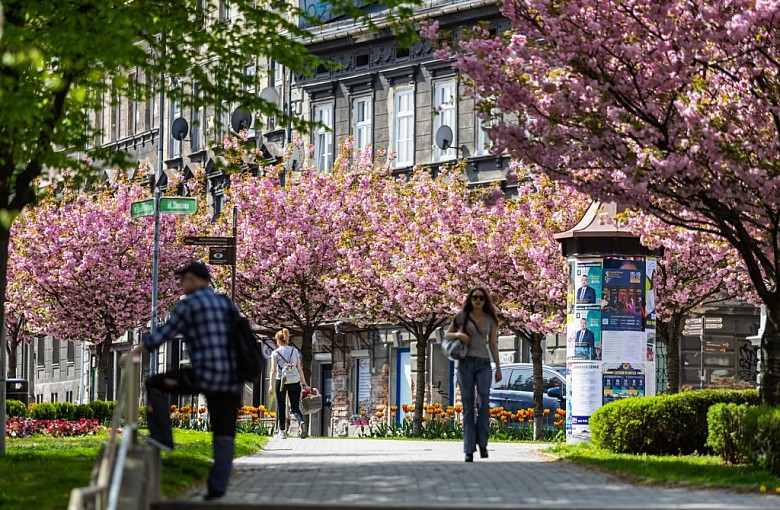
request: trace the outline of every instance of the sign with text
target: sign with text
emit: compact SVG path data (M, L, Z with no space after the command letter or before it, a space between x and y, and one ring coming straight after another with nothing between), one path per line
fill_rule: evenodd
M197 212L197 199L189 197L162 197L160 200L160 212L170 214L193 214Z
M236 237L226 237L192 236L186 236L184 239L184 244L188 246L236 246Z
M154 214L154 199L146 199L148 200L138 201L131 203L131 217L133 218L145 216L149 216Z
M209 249L209 263L216 265L234 265L236 257L235 247L225 247L211 246Z

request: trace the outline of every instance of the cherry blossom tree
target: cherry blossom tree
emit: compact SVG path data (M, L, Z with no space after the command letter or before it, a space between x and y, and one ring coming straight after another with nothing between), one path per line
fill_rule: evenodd
M97 397L105 400L108 386L110 353L113 342L128 330L145 326L151 317L151 286L153 221L151 217L130 218L130 203L149 196L144 187L120 178L114 183L105 183L86 193L66 185L61 191L53 189L33 208L27 208L14 225L14 245L18 250L18 280L25 290L29 305L25 311L25 318L36 330L65 341L86 341L95 346L98 363ZM192 250L181 243L176 218L163 215L161 219L159 298L158 305L161 312L167 311L179 297L178 283L172 272L190 257Z
M485 260L489 269L488 284L492 295L497 302L500 319L508 329L528 342L531 348L534 379L534 438L541 441L544 437L542 343L546 335L559 333L566 326L566 297L568 286L567 264L553 235L569 228L581 217L590 200L569 187L558 184L543 176L526 173L515 161L512 165L512 178L521 178L516 199L502 200L479 215L488 221Z
M30 342L33 337L25 317L25 311L28 307L27 292L23 284L17 276L19 261L14 245L15 237L12 229L11 245L9 251L9 261L7 273L8 282L6 295L4 320L6 333L8 341L6 345L8 357L8 364L7 377L12 378L17 377L17 349L24 342Z
M326 283L336 269L338 235L336 218L343 212L336 178L333 174L317 173L308 159L293 183L281 187L279 178L290 155L281 165L262 167L259 178L243 173L232 173L229 192L230 202L238 208L237 269L237 300L240 307L254 322L274 328L288 328L302 335L302 363L307 381L311 377L312 345L314 333L323 322L338 319L341 309ZM254 162L254 155L246 151L237 139L229 139L224 142L231 163ZM232 222L232 212L227 211L217 229L225 236ZM227 272L222 272L221 282L227 278ZM303 148L299 139L295 147Z
M459 170L443 169L435 179L426 171L418 167L408 176L393 177L388 164L374 165L365 157L352 166L355 170L347 175L342 201L347 214L340 215L342 234L338 247L337 270L330 286L348 315L369 322L398 324L411 334L416 342L416 378L414 402L413 434L420 435L425 394L426 359L431 335L450 320L465 295L469 281L478 280L485 272L484 257L479 255L479 224L470 225L475 209L474 194L468 190Z
M643 245L651 249L664 247L664 255L657 260L657 274L652 278L656 300L656 330L658 337L666 346L667 356L667 377L668 391L672 393L679 391L680 360L679 355L679 340L682 333L685 317L698 308L732 299L742 299L756 301L746 270L737 252L723 239L715 235L668 225L653 216L644 214L630 214L626 226L639 237Z
M504 151L597 199L632 203L670 224L721 236L740 254L759 300L766 305L768 320L761 346L762 372L761 399L764 404L780 405L780 240L780 170L778 154L780 142L780 4L776 1L714 0L705 4L683 0L574 0L563 2L548 0L510 0L502 4L502 13L512 22L512 31L491 35L487 28L477 28L459 46L454 65L461 72L485 119L494 111L502 113L489 130L495 151ZM436 26L427 27L425 35L432 36ZM438 56L449 58L446 47Z

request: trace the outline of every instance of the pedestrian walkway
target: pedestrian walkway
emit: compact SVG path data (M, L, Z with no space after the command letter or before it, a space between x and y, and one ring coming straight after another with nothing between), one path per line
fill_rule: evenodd
M463 462L462 446L460 442L313 438L305 439L271 439L260 453L237 460L228 495L219 503L224 506L254 504L269 508L276 506L339 506L343 508L390 507L425 508L518 508L593 509L597 508L666 509L731 509L780 508L780 496L738 493L720 490L673 488L631 484L598 471L559 461L541 452L542 446L536 444L494 443L489 445L490 458L482 460L476 454L473 465ZM197 499L201 493L192 493L190 501Z

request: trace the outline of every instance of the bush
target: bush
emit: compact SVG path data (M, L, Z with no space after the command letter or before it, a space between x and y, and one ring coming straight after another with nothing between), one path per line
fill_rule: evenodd
M147 411L147 407L143 405L138 407L138 423L139 427L144 428L148 427Z
M58 402L53 404L56 414L56 418L65 421L71 421L75 419L75 415L76 407L72 403L66 402Z
M99 420L103 424L107 424L110 422L115 402L109 402L100 400L96 400L89 403L90 406L94 412L94 418Z
M662 396L629 398L612 402L596 410L589 420L593 445L618 453L649 454L686 454L705 451L708 432L707 413L710 406L718 403L757 404L759 393L755 390L701 390Z
M758 464L777 476L780 476L780 408L760 408L764 411L757 415L757 433L755 437L755 442L757 446L758 458Z
M34 419L41 420L52 420L56 419L56 410L54 406L50 403L40 403L34 406L30 412L30 417Z
M746 443L747 438L743 430L745 423L744 417L751 406L745 405L720 403L709 407L707 419L708 423L708 436L706 444L716 454L722 457L724 461L734 464L749 462L750 458L747 454L750 448Z
M86 404L81 404L83 405L76 406L75 413L75 418L80 420L81 419L85 419L90 420L95 418L95 413L91 406Z
M10 418L19 417L23 418L27 416L27 409L26 405L22 402L18 400L11 399L6 401L6 415Z

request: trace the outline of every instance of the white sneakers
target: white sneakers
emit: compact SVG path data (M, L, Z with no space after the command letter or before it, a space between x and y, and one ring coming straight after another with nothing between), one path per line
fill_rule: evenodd
M285 431L280 430L274 434L274 438L281 439L285 439L287 436Z

